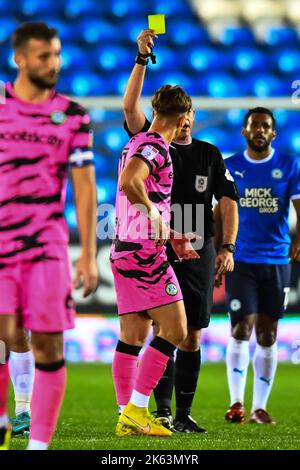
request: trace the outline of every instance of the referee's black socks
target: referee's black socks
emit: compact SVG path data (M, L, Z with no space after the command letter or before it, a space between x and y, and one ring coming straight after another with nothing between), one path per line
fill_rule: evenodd
M176 403L176 415L175 419L180 421L183 418L189 415L196 390L198 378L200 370L201 360L201 354L200 349L195 352L186 352L178 349L175 365L175 381Z
M167 410L171 411L172 399L172 395L174 383L174 358L173 353L169 359L165 370L162 377L154 390L154 395L156 403L157 409L158 411Z

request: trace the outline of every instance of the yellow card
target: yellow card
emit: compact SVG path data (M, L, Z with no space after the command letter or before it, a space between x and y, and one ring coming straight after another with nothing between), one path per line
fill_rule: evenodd
M156 14L158 15L148 15L148 23L149 29L153 29L156 35L157 34L165 34L166 30L165 25L165 15L161 14Z

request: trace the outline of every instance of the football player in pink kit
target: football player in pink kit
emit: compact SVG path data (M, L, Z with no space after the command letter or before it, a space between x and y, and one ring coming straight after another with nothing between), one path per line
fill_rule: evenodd
M164 436L169 436L173 433L162 425L161 420L149 414L148 406L150 395L164 372L168 360L178 344L185 338L187 331L185 311L180 288L173 270L168 261L164 244L170 238L174 250L179 258L191 259L199 257L190 244L191 234L177 238L174 231L169 233L170 209L170 202L173 174L172 162L169 152L169 144L181 130L191 106L190 97L179 87L165 85L158 90L152 101L155 117L148 132L136 135L123 150L119 167L119 188L117 193L115 238L111 253L111 263L114 276L121 330L120 339L117 345L113 361L113 377L117 400L121 413L116 430L118 436L142 434ZM138 355L149 332L152 322L157 325L159 332L146 349L137 367Z
M72 285L68 252L68 228L63 215L65 200L67 168L71 169L82 249L76 268L76 284L83 280L85 297L96 289L98 281L96 258L96 187L91 146L90 119L86 111L78 104L55 92L54 87L59 75L61 46L56 30L42 23L28 23L19 27L13 34L13 45L18 72L15 83L6 85L5 103L0 106L0 338L5 344L8 352L14 343L17 325L31 331L31 340L35 361L35 376L32 398L32 414L28 450L42 450L47 448L54 432L65 390L66 376L63 346L63 330L74 327L74 307L72 297ZM8 363L0 365L0 448L8 448L9 428L7 415Z

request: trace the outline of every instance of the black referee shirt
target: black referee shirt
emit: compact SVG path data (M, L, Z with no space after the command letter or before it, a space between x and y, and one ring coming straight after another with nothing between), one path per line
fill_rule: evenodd
M213 195L218 201L221 197L226 196L234 200L238 200L238 190L230 174L226 168L221 154L217 147L206 142L195 139L192 139L191 143L187 145L179 144L172 142L170 146L170 153L173 164L174 177L171 200L173 204L180 204L184 218L184 206L188 204L192 206L192 219L189 223L189 227L183 228L183 232L192 231L197 231L201 235L197 229L196 218L197 205L203 205L204 211L204 239L214 236L214 226L213 207L212 203ZM147 132L152 124L146 119L145 123L140 132ZM133 137L125 120L124 127L130 138Z

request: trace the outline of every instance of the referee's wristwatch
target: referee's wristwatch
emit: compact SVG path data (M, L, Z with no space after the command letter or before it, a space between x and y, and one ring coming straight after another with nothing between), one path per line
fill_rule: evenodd
M221 248L224 249L225 249L231 253L234 254L236 249L234 244L223 244Z

